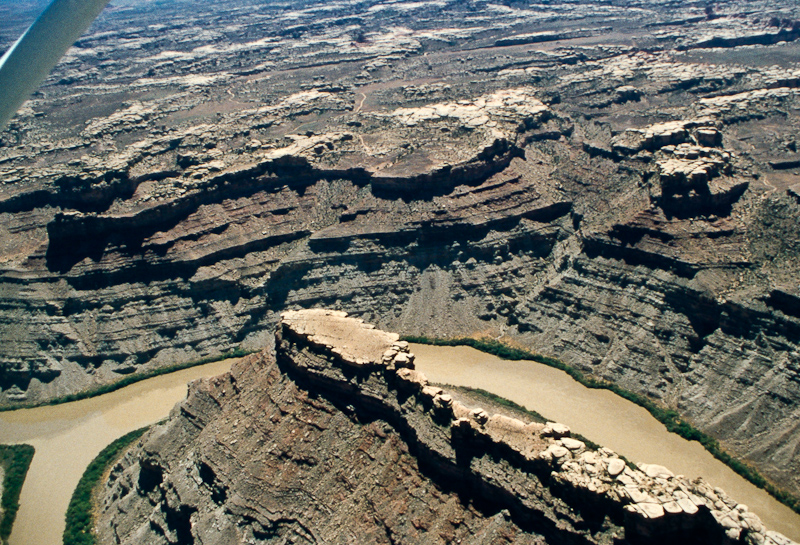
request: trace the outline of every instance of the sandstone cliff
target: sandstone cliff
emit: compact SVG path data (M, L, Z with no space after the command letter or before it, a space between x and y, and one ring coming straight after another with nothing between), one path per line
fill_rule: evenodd
M529 423L459 403L416 371L406 343L338 311L312 310L285 313L278 329L275 356L268 350L241 360L228 375L192 384L188 399L177 406L168 421L155 427L114 467L101 500L98 528L101 543L571 543L733 543L789 545L793 542L764 528L756 515L699 479L692 483L660 466L633 467L606 448L590 449L559 423Z
M800 68L796 63L797 3L774 0L741 5L718 3L710 14L694 4L619 2L611 26L608 5L579 3L538 6L454 1L341 4L239 1L218 5L140 3L107 13L0 137L0 402L8 405L46 400L151 368L242 348L264 347L281 310L321 305L341 309L398 332L434 336L501 335L668 405L793 492L800 492L800 251L797 141Z

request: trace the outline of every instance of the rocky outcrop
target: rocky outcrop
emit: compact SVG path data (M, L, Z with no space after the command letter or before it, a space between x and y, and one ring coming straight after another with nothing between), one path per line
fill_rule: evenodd
M188 399L177 407L167 422L156 427L112 471L101 502L99 527L101 542L139 543L231 541L296 542L435 542L489 543L499 534L514 542L579 543L741 543L787 545L792 542L764 528L757 516L699 478L691 482L658 465L633 466L606 448L593 449L571 436L568 427L555 423L530 423L461 404L414 369L414 357L397 335L380 331L339 311L314 310L285 312L277 333L275 361L268 351L239 362L229 375L193 384Z
M495 45L499 47L540 43L553 41L568 40L590 36L594 33L610 29L576 29L565 32L546 31L524 34L519 34L500 39L495 42Z
M661 147L659 153L661 159L657 161L660 185L660 191L654 192L653 198L669 215L687 217L711 214L722 216L729 216L732 205L738 201L748 186L748 181L731 179L732 170L730 153L718 149L681 143L676 146L670 145ZM714 135L709 128L700 133Z
M800 320L795 309L800 253L796 167L800 70L792 63L795 42L763 46L682 49L707 37L776 34L799 18L791 1L767 0L748 12L736 4L716 5L710 14L694 4L615 2L612 31L606 4L549 4L545 11L527 9L518 3L414 2L335 4L312 0L303 7L243 0L200 6L181 2L139 3L106 13L0 137L0 404L39 402L167 365L269 344L281 311L321 305L342 310L403 334L507 338L665 404L794 492L800 491L798 359ZM554 36L561 40L518 45L500 40ZM9 46L14 19L11 7L0 41Z

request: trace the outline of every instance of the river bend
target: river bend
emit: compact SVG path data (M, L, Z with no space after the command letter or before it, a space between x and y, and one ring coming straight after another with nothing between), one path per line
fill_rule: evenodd
M765 492L747 481L714 457L697 442L686 440L670 432L645 409L607 390L586 388L563 371L532 361L509 361L466 347L443 347L413 344L410 350L416 354L415 366L432 382L484 389L515 402L552 420L566 424L574 431L597 443L613 450L634 462L663 465L678 474L693 478L701 476L713 486L721 488L735 500L746 505L761 518L768 529L780 532L800 543L800 516Z
M637 462L660 464L688 477L702 476L714 486L722 488L733 498L748 505L768 527L800 542L800 516L739 476L712 456L696 442L687 441L669 432L644 409L608 391L586 388L561 371L532 361L506 361L468 347L438 347L413 344L412 351L417 355L416 366L433 382L481 388L516 402L551 419L568 425L576 432ZM99 397L66 404L0 413L0 443L29 443L37 449L20 498L20 507L10 540L11 545L60 545L64 526L64 515L70 497L88 463L109 443L128 432L164 419L176 403L184 398L189 380L226 373L234 360L227 360L155 377Z
M69 403L0 413L0 444L26 443L32 445L36 451L21 493L20 506L9 541L10 545L61 545L67 506L78 481L88 465L104 447L128 432L154 423L165 418L176 403L186 397L188 382L199 378L217 375L228 371L234 360L224 360L151 378L101 396Z

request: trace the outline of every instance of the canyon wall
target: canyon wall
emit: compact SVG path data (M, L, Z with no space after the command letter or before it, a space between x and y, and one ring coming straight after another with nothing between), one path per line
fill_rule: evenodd
M269 350L242 359L229 374L193 383L187 400L177 406L166 423L156 425L113 469L100 499L98 530L101 543L192 543L196 542L333 543L675 543L792 545L790 540L766 529L755 514L700 479L689 481L658 465L634 466L606 448L594 448L570 436L569 428L559 423L528 422L462 404L414 369L414 356L396 334L386 333L338 311L313 310L284 313L277 332L275 355Z
M488 336L517 343L664 403L787 489L800 493L800 321L797 142L799 69L795 61L797 5L762 1L745 13L735 4L718 3L713 11L665 2L619 4L612 27L603 4L562 4L544 10L479 2L358 7L240 1L215 7L135 5L106 13L0 136L0 402L8 406L51 399L163 366L273 343L270 332L285 309L321 306L343 310L390 330L430 336Z

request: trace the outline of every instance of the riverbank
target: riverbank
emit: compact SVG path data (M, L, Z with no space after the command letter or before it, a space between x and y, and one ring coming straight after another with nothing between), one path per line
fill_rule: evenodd
M145 380L191 368L221 361L240 358L258 351L256 350L248 351L237 349L230 352L189 362L162 367L126 376L116 381L72 394L37 403L22 403L15 405L8 405L0 406L0 412L4 412L48 406L58 405L92 398L110 393Z
M93 530L94 516L93 496L96 488L110 467L119 457L123 451L147 431L150 427L144 427L128 433L114 441L103 449L89 465L83 474L71 498L66 515L66 525L63 536L63 545L94 545L96 541Z
M754 485L712 455L699 442L687 440L669 431L644 408L605 389L587 388L559 369L528 360L506 360L467 346L438 346L410 344L409 348L416 356L414 362L416 369L426 376L431 383L445 383L484 389L541 414L551 421L567 425L573 434L579 434L631 461L630 467L662 466L691 482L700 478L714 488L719 488L738 503L746 504L752 512L759 516L766 528L780 532L800 544L800 515L776 499L765 490Z
M467 346L502 359L515 361L524 360L534 361L563 371L576 381L587 388L608 390L621 397L645 409L669 431L685 439L698 442L713 456L725 464L742 477L754 485L766 491L778 501L800 515L800 499L764 478L756 469L725 451L716 439L695 428L689 423L682 419L675 410L660 406L647 397L624 389L613 383L597 379L557 359L534 353L524 349L509 346L493 339L479 339L467 338L441 339L418 336L406 336L402 339L413 343L436 346Z
M69 403L0 413L0 443L26 443L32 445L36 451L20 496L20 507L9 541L11 545L36 545L61 543L65 526L65 514L72 495L82 475L92 460L110 443L130 432L164 419L178 402L186 397L187 383L202 378L223 374L229 370L234 360L223 360L150 378L100 396Z
M19 508L19 499L22 488L35 451L34 447L24 444L19 445L0 445L0 465L3 469L2 496L0 503L2 507L2 517L0 521L0 539L1 543L7 543Z

